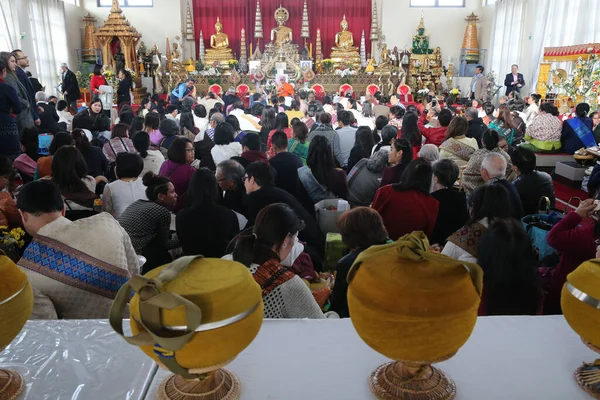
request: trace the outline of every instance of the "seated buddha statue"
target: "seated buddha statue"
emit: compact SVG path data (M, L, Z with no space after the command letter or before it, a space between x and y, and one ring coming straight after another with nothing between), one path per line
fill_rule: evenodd
M429 36L425 34L424 18L422 14L419 24L417 28L417 35L413 35L412 48L412 54L430 54L434 51L429 48Z
M278 26L271 30L271 44L278 48L286 44L291 43L293 39L292 30L288 27L284 25L289 18L289 13L286 8L279 7L275 12L275 18L277 22Z
M340 25L341 31L336 34L335 39L335 47L332 48L331 57L335 64L340 64L342 60L350 63L356 66L360 65L360 55L357 47L354 46L353 34L348 29L348 22L345 15Z
M223 26L218 16L215 26L215 34L211 35L210 40L210 48L206 50L206 54L205 58L208 63L211 63L215 61L227 62L229 60L233 59L233 53L229 46L229 39L228 35L222 32Z

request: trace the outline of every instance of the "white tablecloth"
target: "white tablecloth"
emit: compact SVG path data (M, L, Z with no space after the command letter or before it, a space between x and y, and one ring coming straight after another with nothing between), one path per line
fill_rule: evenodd
M438 365L457 383L457 400L549 400L587 400L591 398L577 385L572 373L584 361L593 361L597 355L587 348L570 328L562 316L550 317L480 317L472 336L463 348L451 359ZM266 320L257 338L228 368L237 374L242 384L242 400L258 400L273 399L282 400L333 399L346 400L375 399L368 387L367 377L378 365L390 361L365 345L356 333L350 321L346 320ZM159 368L146 398L154 400L159 383L170 374Z
M29 321L19 335L4 351L0 352L0 367L15 370L22 374L25 380L26 390L18 399L24 400L144 400L146 392L157 367L155 363L137 348L128 344L112 330L107 321L101 320L63 320L59 321ZM123 325L128 327L128 322Z

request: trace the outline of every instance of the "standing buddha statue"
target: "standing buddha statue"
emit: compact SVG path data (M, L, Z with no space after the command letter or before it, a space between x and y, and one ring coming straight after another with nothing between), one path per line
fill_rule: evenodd
M216 32L210 37L210 48L206 50L205 60L207 64L211 64L217 61L224 65L228 65L229 60L233 59L233 53L229 46L229 36L223 32L223 26L218 16L214 27Z
M271 30L271 44L273 44L277 47L281 47L284 45L292 42L293 38L292 30L284 24L289 20L289 13L287 9L281 7L276 10L274 15L277 22L278 26Z
M348 23L345 14L340 24L341 31L336 34L335 39L335 47L332 47L331 58L337 68L342 62L350 63L355 68L360 65L360 55L357 47L354 46L353 34L348 29Z

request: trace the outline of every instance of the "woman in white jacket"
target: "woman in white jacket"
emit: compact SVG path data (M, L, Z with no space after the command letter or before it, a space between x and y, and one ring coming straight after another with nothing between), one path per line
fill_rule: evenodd
M233 157L239 157L242 153L242 147L240 143L234 141L235 137L235 133L233 128L228 122L222 122L215 127L214 136L215 145L211 150L211 154L213 158L215 165L217 165L223 161L227 160Z
M282 261L286 259L294 247L298 232L303 229L304 224L290 207L281 203L276 203L268 206L261 210L257 216L252 234L243 235L238 238L232 255L232 259L248 266L255 280L261 286L264 304L264 318L309 318L313 319L334 318L339 316L333 312L324 314L314 298L309 288L301 279L288 268L282 265Z
M523 113L523 119L527 127L529 127L533 121L537 116L539 112L539 104L541 96L537 94L531 94L527 99L528 107Z

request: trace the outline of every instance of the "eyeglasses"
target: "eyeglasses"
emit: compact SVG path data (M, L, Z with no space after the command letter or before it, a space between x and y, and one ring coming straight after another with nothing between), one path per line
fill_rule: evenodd
M25 57L17 58L16 59L17 61L22 60L24 60L28 58L27 56L23 56Z
M186 148L186 152L191 153L195 152L194 151L194 148Z
M250 177L249 177L246 175L242 177L242 181L244 182L250 179Z

